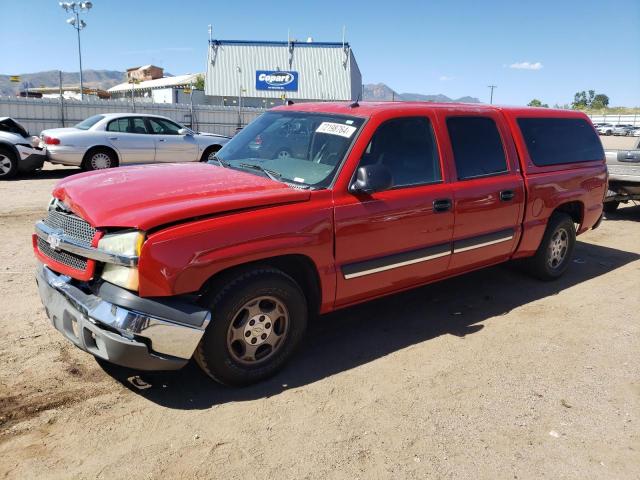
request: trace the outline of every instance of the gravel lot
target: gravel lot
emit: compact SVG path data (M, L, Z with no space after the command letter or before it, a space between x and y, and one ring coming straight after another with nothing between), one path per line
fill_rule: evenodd
M41 217L55 181L76 170L49 167L34 178L0 183L0 299L0 478L292 478L297 479L354 478L512 478L639 479L640 469L640 206L625 206L605 220L599 229L580 237L569 273L556 283L540 283L507 266L491 268L321 318L312 325L305 346L286 370L270 381L244 389L227 389L209 381L193 365L171 374L145 374L99 365L93 358L70 345L49 325L37 296L30 236L35 221Z

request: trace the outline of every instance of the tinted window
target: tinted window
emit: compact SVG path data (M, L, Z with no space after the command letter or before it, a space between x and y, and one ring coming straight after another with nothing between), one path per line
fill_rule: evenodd
M148 134L147 129L143 118L137 117L134 118L130 118L130 123L128 129L128 133L144 134Z
M397 118L386 122L377 129L369 144L361 161L360 165L380 164L386 166L391 172L394 187L416 185L435 182L441 179L437 149L431 124L427 118L420 117Z
M600 141L593 129L586 120L580 119L558 118L519 118L518 123L523 136L531 159L535 165L542 166L598 160L604 159L604 152Z
M163 119L149 118L149 120L153 133L157 134L174 135L178 135L178 131L183 127L178 126L178 125Z
M505 155L502 143L496 124L492 119L485 117L451 117L446 120L452 145L458 178L463 179L506 172L507 168Z
M109 122L109 123L107 127L107 131L114 132L127 132L127 130L129 123L128 118L120 118Z

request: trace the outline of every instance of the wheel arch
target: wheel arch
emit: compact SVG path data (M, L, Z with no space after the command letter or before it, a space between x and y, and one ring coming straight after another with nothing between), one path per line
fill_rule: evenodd
M234 277L246 271L265 266L277 269L288 275L299 285L306 297L310 315L319 314L322 296L320 277L317 267L311 258L303 254L285 254L252 261L232 266L215 273L203 285L200 292L204 297L208 298Z
M9 142L2 140L0 140L0 148L5 148L9 150L16 156L16 160L19 161L20 159L20 155L15 145Z
M582 225L584 218L584 202L577 200L563 203L559 205L555 208L551 214L552 215L556 213L564 213L570 216L574 222L579 225Z
M224 146L221 144L215 143L217 144L212 144L205 147L203 151L202 155L200 159L201 162L206 162L207 160L208 155L212 152L217 152Z

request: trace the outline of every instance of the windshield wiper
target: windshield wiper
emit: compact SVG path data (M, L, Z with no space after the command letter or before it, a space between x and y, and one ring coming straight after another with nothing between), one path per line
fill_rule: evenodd
M212 158L212 160L218 163L218 165L224 168L228 168L229 166L229 164L214 154L214 155Z
M260 165L256 164L244 163L238 163L237 166L250 169L257 170L264 173L269 179L276 181L281 181L282 175L277 172L272 170L266 169Z

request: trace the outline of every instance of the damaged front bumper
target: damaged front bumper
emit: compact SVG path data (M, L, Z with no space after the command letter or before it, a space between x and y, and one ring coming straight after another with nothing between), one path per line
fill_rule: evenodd
M194 304L171 300L141 298L128 291L105 282L100 287L97 294L89 293L69 277L56 273L39 263L36 277L41 300L54 327L79 348L111 363L140 370L172 370L182 368L191 357L211 319L210 312Z

